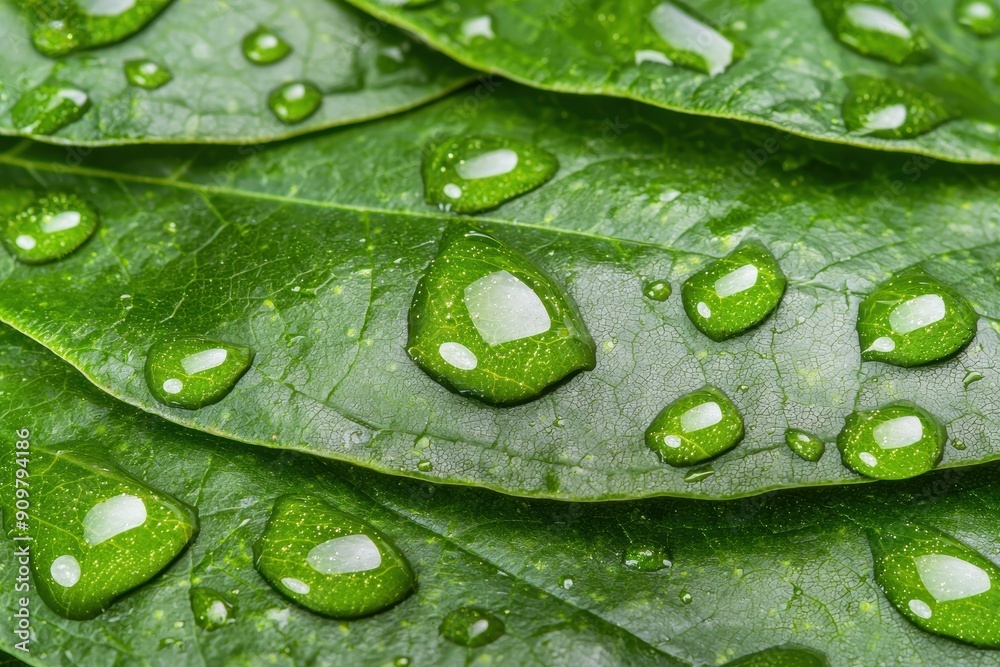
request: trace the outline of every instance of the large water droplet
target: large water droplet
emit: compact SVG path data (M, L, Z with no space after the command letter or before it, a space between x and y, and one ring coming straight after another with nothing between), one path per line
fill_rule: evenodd
M976 551L945 533L910 523L898 523L872 529L869 538L875 562L875 578L892 605L907 619L922 629L932 633L960 640L984 648L1000 648L1000 568Z
M145 89L152 90L162 87L172 80L172 73L165 67L149 59L127 60L124 65L126 77L131 84Z
M715 29L705 20L671 2L662 2L649 14L649 20L665 48L663 54L658 50L644 50L636 53L636 63L650 60L666 64L676 63L713 76L723 73L743 55L744 47L738 40ZM661 46L654 42L649 46Z
M558 161L553 155L531 144L507 137L456 137L438 146L428 154L423 165L423 174L426 202L458 213L473 213L491 209L540 186L552 178L558 169Z
M786 431L785 436L786 444L790 447L793 452L806 461L815 462L821 459L825 451L825 445L823 441L810 433L797 429L791 428Z
M662 302L667 300L673 292L669 282L660 280L647 283L643 290L644 296L654 301Z
M313 83L302 81L297 81L284 84L276 89L270 94L268 102L270 108L276 117L282 122L288 124L294 124L304 121L315 113L321 106L323 99L322 92Z
M659 453L664 461L673 466L691 466L713 458L734 447L744 436L744 423L738 409L721 390L709 386L681 397L662 410L645 433L645 442L650 448Z
M41 53L51 57L62 56L76 51L108 45L122 40L136 33L149 24L172 0L30 0L24 3L34 11L33 43Z
M249 61L261 65L267 65L275 63L287 57L291 52L291 46L276 33L265 27L259 27L244 37L242 44L242 52Z
M898 9L885 0L814 0L828 28L839 41L861 54L897 64L912 64L926 59L930 53L928 42L919 29L912 25Z
M842 111L846 127L855 134L887 139L908 139L924 134L952 117L941 99L914 86L886 79L867 76L859 76L851 78L849 92L844 101Z
M623 563L627 568L643 572L655 572L672 566L672 557L667 549L657 544L639 543L632 543L626 549L622 557Z
M463 606L448 613L440 625L440 634L446 639L458 645L466 647L482 647L495 641L505 634L505 627L503 621L490 612L477 607Z
M919 407L909 403L897 402L869 411L858 411L849 415L837 441L844 463L853 470L869 477L880 479L904 479L924 473L934 468L942 455L947 436L945 428L931 414Z
M248 348L240 345L202 337L181 337L166 339L153 345L148 352L145 368L146 381L151 392L157 401L172 407L195 409L218 402L228 394L252 364L254 353Z
M714 340L721 341L737 335L763 322L777 306L784 292L786 280L777 262L765 247L754 241L742 245L728 256L713 263L687 280L682 287L682 301L688 316L698 329Z
M29 531L32 541L30 565L39 594L56 613L71 619L93 618L102 612L118 598L152 578L177 557L197 531L196 511L177 499L153 489L106 461L81 452L82 446L75 446L76 451L53 452L35 447L32 452L32 495L40 502L33 502ZM3 498L5 519L12 530L14 499L5 492ZM13 480L13 458L4 460L5 473Z
M980 37L990 37L1000 31L1000 8L994 0L959 0L955 9L957 22Z
M979 317L970 304L959 292L918 268L903 271L881 285L863 301L859 308L857 327L863 360L878 361L906 367L916 366L947 359L965 347L975 336Z
M98 214L87 202L72 194L58 193L39 199L5 222L1 238L8 251L19 261L26 264L41 264L51 262L67 256L79 248L92 236L98 225Z
M758 652L740 657L722 666L724 667L828 667L829 664L824 654L813 650L796 646L787 645L769 648Z
M84 115L90 107L91 101L86 92L72 85L55 82L42 84L24 93L10 111L15 126L20 132L37 135L50 135L76 121Z
M234 605L226 596L210 588L202 587L192 587L189 592L190 603L196 624L201 628L207 631L212 631L234 622Z
M273 587L288 598L317 613L334 618L357 618L377 613L401 601L412 592L416 579L407 559L391 541L371 526L352 516L337 510L315 497L299 495L285 495L276 501L264 533L254 549L256 568Z
M494 404L514 404L535 398L555 383L580 370L591 370L595 364L595 346L573 302L561 287L517 251L498 240L480 232L455 229L445 234L440 252L418 284L410 310L408 349L410 357L434 379L460 393Z

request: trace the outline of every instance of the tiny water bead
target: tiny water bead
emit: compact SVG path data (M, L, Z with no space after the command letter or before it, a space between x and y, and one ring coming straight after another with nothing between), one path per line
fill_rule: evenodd
M58 260L76 251L95 233L100 217L91 205L76 195L65 193L58 193L37 199L16 215L7 220L0 238L7 249L18 261L27 264L42 264Z
M446 615L441 624L439 630L442 637L460 646L475 648L484 646L495 641L505 634L505 626L503 621L487 610L471 606L462 606Z
M649 46L658 48L643 50L636 53L636 62L655 61L664 64L676 63L714 77L726 71L732 64L743 56L745 48L740 41L715 29L705 20L672 2L662 2L653 9L648 18L659 39L650 40Z
M34 10L34 30L32 38L36 49L43 54L52 57L57 57L78 51L116 43L134 34L150 23L172 0L27 0L23 4Z
M291 46L278 35L269 29L262 26L245 36L242 43L242 51L244 55L250 62L261 65L268 65L278 62L288 56L291 52Z
M678 596L681 602L685 605L691 604L693 601L693 597L689 591L685 590L681 590Z
M829 663L824 654L811 649L787 645L770 648L751 654L740 657L723 665L723 667L828 667Z
M785 440L790 449L801 458L807 461L816 462L821 459L825 451L825 444L822 440L807 432L798 429L790 428L785 433Z
M955 9L957 22L979 37L990 37L1000 31L1000 6L993 0L959 0Z
M304 121L315 113L321 106L323 99L323 94L315 84L303 81L297 81L284 84L276 89L270 94L268 102L270 108L278 120L286 124L294 124Z
M918 366L947 359L963 349L975 336L979 317L971 305L959 292L918 268L912 268L898 274L882 284L860 304L857 325L863 361L878 361L904 367Z
M953 117L941 99L917 87L886 79L867 76L852 77L849 83L849 91L843 103L842 113L847 129L855 134L885 139L905 139L918 137Z
M839 41L861 54L896 64L908 64L919 63L929 57L930 48L927 40L919 29L911 24L895 6L886 0L813 0L828 28Z
M669 282L660 280L647 283L644 287L643 292L644 296L649 299L654 301L661 302L665 301L672 295L672 289Z
M622 562L627 568L642 572L655 572L672 566L672 558L668 550L660 545L639 543L641 544L630 544L623 553Z
M706 466L700 468L692 469L684 475L683 480L687 483L692 484L699 483L710 477L714 476L716 471L710 466Z
M211 631L218 629L234 621L234 605L226 596L212 589L204 587L192 587L189 592L189 597L193 615L197 625L204 630Z
M683 306L690 319L701 332L716 341L726 340L760 324L774 311L784 294L786 280L777 262L768 250L759 243L749 242L740 246L725 258L718 260L685 281L681 289Z
M982 648L1000 648L1000 568L980 553L952 537L935 529L899 521L886 527L876 527L869 531L869 540L874 558L875 579L891 604L908 620L925 631L966 642Z
M459 393L496 405L510 405L533 399L556 383L581 370L592 370L596 362L596 347L574 303L560 286L513 248L484 233L455 227L444 234L440 251L417 286L409 313L408 353L412 360L435 380Z
M877 479L903 479L922 474L934 468L942 455L947 436L945 428L927 411L911 403L897 402L869 411L857 411L849 415L837 441L844 463L855 472Z
M168 406L189 409L196 409L218 402L226 396L251 366L254 354L248 347L203 337L180 337L165 339L153 345L148 352L145 368L145 374L148 386L155 399Z
M739 410L723 392L715 387L708 386L677 399L662 410L645 433L645 441L648 447L659 453L664 461L673 466L690 466L709 460L731 449L744 437L744 422Z
M451 139L430 151L424 161L423 170L426 203L459 213L474 213L491 209L541 186L552 178L558 170L558 161L552 154L534 145L508 137L488 137L466 136Z
M121 596L151 579L175 559L197 532L198 527L196 511L177 499L151 488L107 461L78 451L51 451L35 447L32 452L32 491L39 500L33 503L29 527L32 544L31 566L36 587L44 601L59 615L72 619L88 619L99 615ZM14 499L4 495L4 515L8 531L12 529Z
M255 567L275 589L298 604L324 616L346 619L368 616L394 605L410 595L415 585L415 576L407 559L392 542L373 527L350 515L335 509L318 498L302 495L286 495L277 499L263 535L254 547Z
M14 125L20 132L37 135L50 135L78 120L90 109L91 102L88 94L74 85L55 82L42 84L24 93L12 108L11 114Z
M165 67L149 59L126 60L124 67L127 80L133 85L150 90L158 89L171 81L173 77L171 72Z

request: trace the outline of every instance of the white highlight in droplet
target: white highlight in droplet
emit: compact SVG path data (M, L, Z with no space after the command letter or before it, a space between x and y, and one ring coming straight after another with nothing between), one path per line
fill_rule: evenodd
M457 174L466 180L473 180L494 177L509 173L517 167L519 159L518 155L515 151L508 149L498 149L459 162L455 167Z
M257 36L256 44L259 48L266 49L272 49L278 45L278 40L276 36L272 34L262 34Z
M721 299L747 290L751 288L756 284L759 273L757 267L753 264L748 264L738 268L717 280L714 285L715 291Z
M864 30L879 32L905 39L912 38L912 33L910 28L891 12L881 6L861 3L854 3L847 6L845 10L845 15L849 22L855 26Z
M890 337L880 337L873 342L865 351L886 352L892 352L895 348L895 343Z
M930 607L923 601L916 599L911 599L908 605L911 611L920 618L929 619L933 613Z
M987 2L976 2L966 6L964 9L966 15L971 18L980 19L992 19L994 16L994 9Z
M377 546L368 535L361 534L356 534L336 538L326 541L312 548L309 552L306 559L309 565L319 572L329 575L346 574L371 570L379 567L382 560L381 554Z
M664 437L664 444L671 448L679 448L682 442L681 437L674 435L668 435Z
M215 368L225 363L228 356L227 350L222 348L213 348L192 354L183 358L180 363L187 375L194 375Z
M541 299L529 286L506 270L501 270L488 275L468 285L464 291L464 301L473 322L484 341L492 346L541 334L551 329L551 319Z
M662 39L675 49L694 53L702 57L711 76L715 76L723 72L732 63L734 50L732 42L711 27L699 21L669 2L664 2L656 7L650 15L650 21Z
M721 422L723 416L720 405L712 400L690 409L681 415L680 421L681 427L684 432L691 432L701 430L712 426Z
M83 520L84 538L90 546L95 546L122 533L145 524L147 513L143 500L136 496L128 494L122 494L108 499L95 505L88 511Z
M58 97L69 100L79 107L83 107L87 102L89 98L87 94L83 90L69 88L58 89L57 94Z
M905 122L908 115L908 111L905 104L900 103L880 108L870 112L864 115L861 120L864 127L867 132L872 132L880 130L891 130L900 128Z
M637 66L647 62L651 62L669 66L673 66L673 61L669 59L666 55L659 51L653 50L637 50L635 53L635 63Z
M210 606L206 613L206 615L209 621L216 625L220 625L227 622L229 615L229 611L226 604L219 600L215 600Z
M858 455L862 462L869 466L874 467L878 464L878 460L875 456L868 452L863 452Z
M461 28L462 35L465 41L470 41L476 37L481 37L487 39L493 39L495 35L492 28L492 18L486 15L466 20L462 23Z
M76 211L65 211L50 217L46 217L38 224L41 231L45 233L53 233L74 228L80 224L82 217L80 213Z
M923 436L923 424L917 416L905 416L892 419L878 424L873 430L873 436L877 444L883 449L895 449L910 446L920 441Z
M281 578L281 583L289 590L295 593L304 595L310 593L310 586L304 582L298 579L290 577Z
M703 302L699 302L696 308L698 313L704 318L709 318L712 316L712 312L708 305Z
M132 8L135 4L137 0L77 0L78 4L85 13L96 16L114 16L119 15Z
M63 555L56 558L52 563L50 567L50 573L54 581L61 586L68 588L73 587L79 580L81 576L81 569L79 563L76 558L71 555Z
M176 394L183 390L183 383L180 379L172 378L165 381L162 387L164 391L169 394Z
M452 199L456 199L461 197L463 193L462 188L456 184L452 183L449 183L444 186L443 191L445 195Z
M469 629L469 639L473 638L485 632L489 629L489 621L485 619L479 619L472 624Z
M918 329L931 325L943 319L946 314L946 308L943 298L936 294L925 294L905 302L894 309L889 317L890 325L895 332L902 334L906 334Z
M944 602L962 599L985 593L991 589L991 580L989 574L981 568L960 558L943 554L929 554L913 558L921 580L930 595L938 602Z
M461 370L472 370L476 368L478 364L478 360L475 354L465 346L460 343L454 342L445 342L439 348L439 354L444 360L453 366Z
M36 247L37 243L34 237L28 235L22 234L17 236L15 243L16 245L24 250L31 250Z

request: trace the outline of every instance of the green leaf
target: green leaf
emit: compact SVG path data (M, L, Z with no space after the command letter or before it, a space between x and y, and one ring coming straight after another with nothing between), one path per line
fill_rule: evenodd
M29 11L18 12L14 2L0 2L0 40L6 47L0 63L0 134L31 136L52 142L87 146L132 143L192 142L252 144L387 115L416 106L464 84L472 77L467 70L380 21L374 20L338 0L245 0L239 3L173 2L145 29L117 44L54 59L41 55L32 44ZM86 94L89 107L77 121L62 126L67 117L47 128L23 129L33 121L32 115L14 111L17 101L41 85L71 86ZM268 108L268 96L282 84L301 80L315 84L323 94L322 107L304 122L286 125ZM291 46L291 54L270 66L251 63L242 53L243 39L262 25L273 30ZM169 72L169 81L164 84L162 71L150 82L136 80L136 63L147 60Z
M7 433L28 427L32 447L63 447L63 439L99 440L106 453L139 479L198 508L202 531L173 567L92 621L69 621L55 615L29 591L34 637L26 661L33 665L138 664L167 667L180 664L261 665L325 664L390 666L398 657L408 657L411 665L461 665L492 660L531 667L560 667L598 661L602 666L713 665L782 645L825 654L830 664L959 664L975 667L995 665L995 653L931 635L910 624L878 590L866 529L903 520L946 532L980 554L995 554L1000 516L996 465L940 472L901 484L791 492L723 504L666 499L612 504L576 504L520 500L481 491L388 477L294 453L250 448L177 427L112 400L40 347L5 328L0 329L0 428ZM314 615L280 597L252 568L252 545L262 533L275 499L291 490L312 495L364 520L392 539L414 566L418 581L415 593L390 610L366 619L341 623ZM470 653L438 635L445 616L461 607L475 607L496 615L507 629L499 639ZM191 587L219 591L234 604L233 622L211 631L200 630L188 600ZM0 603L10 611L17 609L12 541L2 540ZM670 550L671 566L642 572L624 561L638 547ZM14 653L11 633L2 634L0 648Z
M548 3L536 0L406 3L387 0L350 0L353 4L416 35L464 64L541 88L566 92L619 96L689 113L736 119L774 127L806 137L887 150L912 152L958 162L993 163L1000 161L997 105L1000 95L994 64L1000 55L1000 41L973 38L956 19L952 2L868 2L866 6L897 6L896 15L910 25L881 20L917 34L925 50L915 64L897 65L891 56L902 46L889 44L885 51L879 50L887 35L878 35L874 42L854 40L869 57L836 37L844 0L760 0L754 1L718 0L614 2L607 0L569 0ZM872 96L863 128L850 124L861 119L853 83L875 81L883 92ZM877 113L899 103L907 106L905 115ZM823 22L827 12L834 32ZM889 136L897 127L902 137Z
M904 400L920 405L946 426L951 442L940 465L953 468L1000 457L1000 414L993 406L1000 370L997 360L1000 246L995 173L939 166L923 158L882 155L804 143L782 134L745 139L738 124L685 117L615 100L564 98L505 85L490 95L471 90L417 112L241 155L232 149L172 150L150 160L148 148L96 151L80 165L66 167L61 148L21 144L0 155L1 177L22 187L75 192L91 201L102 217L100 230L80 251L51 265L26 267L0 255L0 318L54 350L115 396L179 423L253 444L307 451L397 474L493 488L514 494L588 500L663 495L731 498L778 488L864 481L845 467L833 446L817 464L801 459L783 441L787 427L803 429L832 444L850 412ZM454 394L427 375L406 355L407 315L418 283L451 225L471 225L504 241L553 278L575 301L597 347L597 364L537 400L512 408L497 408ZM862 361L855 327L859 303L890 275L916 264L961 292L981 315L975 341L947 361L916 369ZM450 215L424 203L420 172L424 144L471 132L529 140L557 157L562 170L549 183L479 219ZM686 316L679 293L661 303L642 295L648 281L668 279L674 287L751 238L766 246L789 281L779 306L761 326L723 342L709 340ZM250 347L257 357L231 393L216 404L195 411L167 408L153 399L143 375L148 349L169 335L202 336ZM746 438L711 464L715 474L693 483L644 445L643 433L665 406L708 383L730 396L746 423ZM971 370L983 379L962 385Z

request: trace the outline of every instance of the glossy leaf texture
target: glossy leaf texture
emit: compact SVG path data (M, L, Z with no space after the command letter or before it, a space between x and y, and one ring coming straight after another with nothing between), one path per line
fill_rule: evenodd
M202 663L244 666L311 664L322 666L430 664L448 667L500 659L529 667L563 667L598 660L608 667L717 664L787 644L825 656L831 665L872 663L994 665L995 653L927 634L896 612L878 588L866 528L902 521L943 531L988 558L995 558L1000 514L995 465L934 473L928 478L861 489L803 490L726 503L665 499L609 504L583 504L519 500L487 492L389 477L295 453L250 448L177 427L113 400L42 348L4 327L0 333L0 426L7 431L29 428L34 445L59 446L63 439L101 438L107 454L136 477L197 507L202 529L180 561L92 621L60 619L33 597L34 636L26 662L41 667L105 664L165 666ZM311 614L276 594L252 568L252 545L262 532L274 501L292 488L319 498L374 525L393 539L413 564L419 582L414 594L390 610L363 620L339 622ZM503 635L471 652L439 635L445 618L459 608L486 610L503 623ZM212 630L200 629L188 599L191 588L221 592L232 604L231 621ZM0 602L15 609L13 542L0 540ZM642 571L625 563L636 550L670 550L671 565ZM8 634L3 635L0 649L15 652Z
M236 4L189 2L173 2L143 30L119 43L58 58L45 57L32 46L30 12L19 12L14 2L0 3L0 43L4 44L5 56L0 63L0 134L32 136L51 142L86 146L131 143L196 142L253 144L391 114L438 97L470 80L471 73L394 28L371 18L339 0L295 0L289 3L266 0L249 0ZM30 124L13 110L20 99L43 84L70 87L87 95L87 110L74 122L26 129ZM304 122L285 125L268 107L269 95L283 84L307 81L323 92L320 108ZM281 62L260 66L243 55L243 39L264 25L288 41L292 51ZM138 69L146 62L152 75Z
M959 162L994 163L1000 161L997 103L1000 98L996 65L1000 41L973 37L955 18L953 2L887 3L897 11L891 18L876 9L887 4L820 0L695 0L691 2L584 0L542 2L538 0L408 3L385 0L350 0L360 8L416 34L462 63L537 87L565 92L619 96L689 113L737 119L783 129L805 137L892 151L912 152ZM824 21L825 12L836 27L837 7L849 12L851 4L860 8L858 20L873 23L879 47L866 56L838 39L842 30L830 30ZM860 118L852 89L874 78L879 85L864 92L875 106ZM896 53L900 34L915 35L912 58Z
M494 488L511 494L590 500L652 496L737 497L779 488L864 481L845 467L831 445L817 464L800 458L784 442L787 428L805 430L832 445L849 414L897 401L915 402L946 426L951 440L939 465L949 467L985 462L1000 456L996 407L1000 242L995 203L997 175L906 156L883 155L803 142L783 134L743 136L747 126L688 117L612 100L562 98L505 84L490 95L470 89L436 105L374 124L274 146L249 156L221 148L165 153L153 162L138 148L95 152L80 164L66 168L62 149L21 144L0 155L3 177L22 188L79 192L102 216L100 232L77 252L52 265L26 266L0 255L0 318L47 345L117 397L185 425L262 446L301 450L401 475ZM553 278L576 303L597 348L596 366L524 405L500 409L454 394L424 373L406 354L407 317L416 287L450 225L471 225L506 242ZM856 328L859 303L890 276L914 264L960 291L981 315L973 343L946 361L916 369L862 361ZM424 203L420 169L424 144L473 131L534 142L557 157L562 170L545 185L477 219L446 213ZM716 343L692 325L677 294L660 303L642 294L651 279L677 285L750 239L767 246L789 281L779 306L758 328ZM147 349L171 335L202 336L246 346L256 352L253 365L223 401L194 411L167 408L152 399L143 374ZM710 463L714 474L685 481L686 471L663 464L642 435L665 405L710 383L731 398L745 421L745 439ZM982 377L965 385L969 371Z

